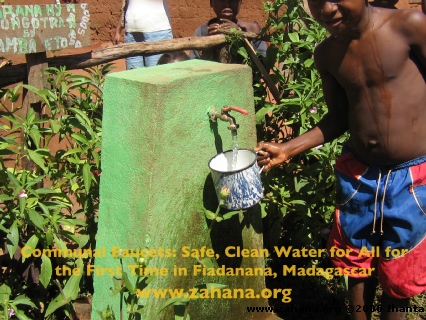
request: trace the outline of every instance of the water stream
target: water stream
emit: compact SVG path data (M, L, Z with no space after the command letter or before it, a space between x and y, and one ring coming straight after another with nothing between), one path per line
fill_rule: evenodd
M238 142L237 135L232 135L233 154L232 155L232 170L236 170L238 154Z

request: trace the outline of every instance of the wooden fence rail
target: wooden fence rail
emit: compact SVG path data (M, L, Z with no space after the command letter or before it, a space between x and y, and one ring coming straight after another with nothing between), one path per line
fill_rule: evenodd
M65 66L67 70L82 69L124 58L136 55L147 55L184 50L194 50L192 49L202 50L226 43L226 36L223 34L203 37L190 37L152 42L134 43L123 44L112 46L86 53L48 58L47 61L49 67L56 67ZM27 80L27 67L25 62L21 64L9 65L0 68L0 88L9 85ZM258 37L255 33L245 32L241 34L246 38L251 39Z

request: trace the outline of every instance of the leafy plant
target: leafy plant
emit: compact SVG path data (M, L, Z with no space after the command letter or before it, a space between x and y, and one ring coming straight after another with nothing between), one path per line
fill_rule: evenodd
M134 265L137 269L134 285L131 281L128 273L124 271L123 259L120 254L115 258L119 259L121 273L121 277L117 276L113 276L113 286L111 289L113 296L119 295L120 302L119 315L119 319L123 319L123 313L125 305L128 315L128 319L133 320L140 319L143 311L143 305L139 303L139 299L138 292L146 288L155 276L142 276L139 271L147 267L150 259L140 258L134 258ZM116 318L112 308L109 305L104 311L97 311L102 320L115 320Z
M74 311L70 303L83 290L91 291L90 280L83 275L84 265L91 262L91 255L83 256L81 252L92 252L95 248L96 221L99 199L100 153L102 114L102 88L105 75L111 68L111 64L87 69L88 75L74 75L62 68L50 68L46 70L49 88L39 89L24 84L25 89L35 92L43 102L40 112L30 108L26 114L22 114L22 107L16 106L20 96L19 86L2 92L1 115L4 120L0 128L0 186L0 236L1 248L6 248L5 252L0 251L0 280L3 284L3 294L8 296L8 305L3 305L3 312L13 309L18 319L50 317L59 310L72 319ZM24 305L21 311L17 308L18 304Z
M256 119L258 126L258 140L284 142L304 133L313 128L327 111L322 91L321 80L313 64L313 54L316 44L322 41L327 35L326 31L313 20L304 9L303 2L293 0L272 2L267 2L263 5L268 16L263 32L265 37L269 37L270 43L265 61L268 69L272 71L271 76L280 92L281 100L279 104L270 101L267 96L260 91L256 91ZM330 143L312 149L293 159L288 163L269 172L265 178L266 196L262 207L275 219L275 224L281 225L283 219L292 226L286 235L294 241L294 245L319 248L324 246L324 238L323 231L329 226L334 208L334 181L333 165L347 137L345 136ZM282 233L274 231L272 242L276 242ZM281 228L271 227L277 231Z
M25 316L24 312L17 306L21 305L26 305L34 308L36 307L32 301L27 297L25 295L21 295L16 297L12 300L10 299L11 295L11 288L5 284L0 286L0 307L2 312L0 315L0 319L8 319L15 315L19 319L30 319Z

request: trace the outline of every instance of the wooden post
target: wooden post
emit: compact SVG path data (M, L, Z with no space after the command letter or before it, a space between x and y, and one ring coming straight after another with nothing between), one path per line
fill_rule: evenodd
M45 87L46 83L44 75L44 71L47 67L47 61L46 52L41 52L39 53L26 54L27 66L27 84L37 88L41 89ZM33 92L25 89L23 91L23 100L22 115L25 117L30 109L33 108L35 112L36 119L40 119L42 111L41 99ZM34 163L27 158L22 156L21 166L25 169L30 171L34 171ZM23 131L21 133L22 139L24 139Z
M27 70L27 84L36 88L43 89L47 84L44 74L44 70L48 67L47 61L46 52L40 52L38 53L26 54ZM38 120L41 115L41 101L39 97L34 93L32 91L24 90L23 97L23 115L28 114L29 108L33 108L36 112L36 116Z

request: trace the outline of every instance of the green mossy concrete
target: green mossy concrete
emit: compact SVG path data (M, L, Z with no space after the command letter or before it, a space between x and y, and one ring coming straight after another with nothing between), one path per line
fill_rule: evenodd
M97 258L94 264L99 268L116 268L120 261L111 257L112 247L117 246L123 249L137 249L147 247L153 249L170 249L173 257L157 257L150 260L149 267L166 268L169 272L169 276L158 276L149 284L148 288L188 289L203 283L218 283L227 285L231 288L253 289L258 294L265 288L264 276L193 276L192 271L197 259L182 256L182 247L199 248L206 246L214 249L219 256L218 263L227 267L264 268L264 258L226 258L223 251L229 246L259 250L263 248L260 210L257 205L245 213L214 225L209 235L208 228L210 222L205 219L202 206L215 212L217 201L209 172L208 161L218 153L232 148L232 138L225 122L210 123L207 113L212 106L218 109L225 105L233 105L246 109L251 113L247 116L231 111L240 125L238 132L238 143L240 148L253 148L256 144L256 135L251 70L248 66L223 64L204 61L187 61L178 63L109 74L105 82L104 95L101 198L97 240L97 248L106 248L107 257ZM189 313L192 320L241 319L263 319L262 313L251 314L246 311L246 306L268 306L265 298L253 299L201 299L190 302ZM100 319L96 311L105 309L109 304L113 307L117 320L119 313L119 295L113 297L110 287L114 284L111 276L98 274L94 278L94 294L92 319ZM173 319L173 306L158 313L165 299L143 299L145 314L143 320ZM188 269L188 276L173 276L174 266ZM126 258L123 265L135 264L132 258Z

